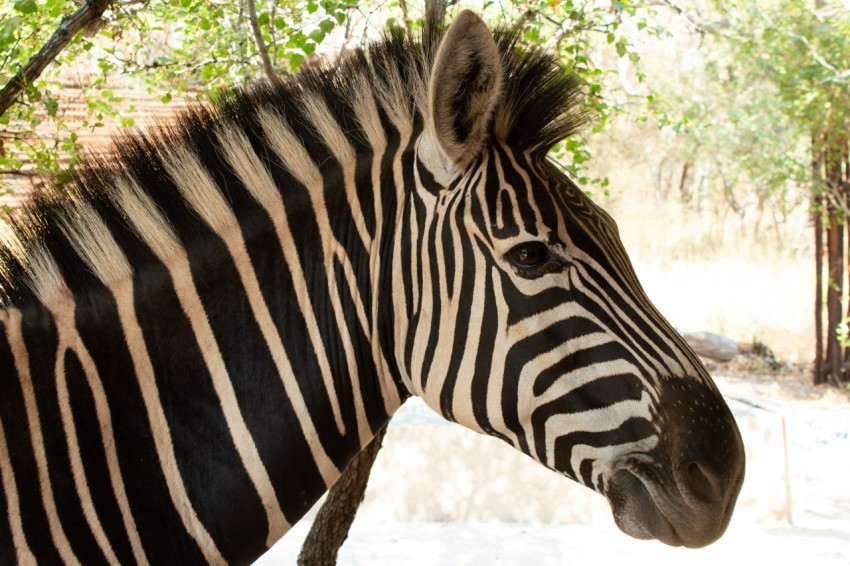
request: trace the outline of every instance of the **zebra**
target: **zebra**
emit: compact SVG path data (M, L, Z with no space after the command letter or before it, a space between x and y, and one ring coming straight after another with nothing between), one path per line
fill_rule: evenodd
M34 195L31 203L2 230L0 253L0 563L250 563L297 522L408 397L418 396L445 418L507 442L539 463L606 496L618 527L633 537L696 548L711 543L726 530L744 475L744 448L732 414L697 356L648 300L637 279L612 220L546 156L550 149L586 122L583 84L546 51L524 44L515 29L492 30L473 12L462 11L449 26L429 26L418 35L391 28L382 39L329 66L223 93L212 105L191 107L178 121L144 132L125 132L109 152L88 156Z

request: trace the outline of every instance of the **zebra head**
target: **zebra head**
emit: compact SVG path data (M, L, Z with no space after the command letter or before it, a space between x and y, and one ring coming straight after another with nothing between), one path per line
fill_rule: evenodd
M405 386L448 419L502 439L548 467L603 494L609 500L616 522L624 532L638 538L656 538L668 544L698 547L714 542L725 530L743 480L745 452L732 414L696 355L649 301L638 281L617 232L616 224L546 157L547 150L581 123L580 83L539 50L518 49L514 33L492 34L478 17L465 11L451 25L437 50L428 82L428 115L416 145L415 183L397 231L408 246L398 245L395 266L409 261L410 272L395 278L395 297L403 297L406 320L396 330L396 352Z

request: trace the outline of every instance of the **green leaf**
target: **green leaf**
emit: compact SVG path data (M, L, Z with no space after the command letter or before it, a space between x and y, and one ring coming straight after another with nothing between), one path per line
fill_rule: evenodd
M18 0L14 5L14 10L22 14L27 15L32 14L38 11L38 7L35 0Z
M62 14L66 4L66 0L47 0L46 5L49 11L49 15L51 18L55 18Z
M171 93L167 93L160 97L160 101L164 104L167 104L171 102L172 98L172 94Z
M204 31L208 31L210 30L212 26L210 21L206 18L201 18L198 24L199 28Z
M58 100L53 98L48 98L45 102L45 107L47 112L50 117L55 117L58 111L59 105Z
M622 41L621 41L616 44L616 49L619 57L624 57L627 51L627 48L624 42Z
M316 44L312 42L306 42L302 48L304 52L307 56L311 55L315 52L316 46Z
M311 0L307 2L306 7L308 13L311 14L315 13L318 8L318 5L314 2Z
M336 26L333 20L329 19L323 19L319 24L319 29L326 35L330 33Z
M290 69L294 72L296 72L304 60L304 55L297 53L291 53L289 56Z

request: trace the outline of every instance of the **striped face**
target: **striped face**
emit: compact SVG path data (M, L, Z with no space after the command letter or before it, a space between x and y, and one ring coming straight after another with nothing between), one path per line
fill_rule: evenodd
M729 412L697 358L646 297L635 275L612 220L546 159L497 142L489 146L444 191L422 186L417 196L413 266L421 282L421 292L415 297L406 345L410 389L448 419L502 439L543 464L608 496L622 529L639 538L655 537L672 544L703 545L719 535L726 525L690 538L687 527L670 526L673 517L689 517L697 509L714 517L709 508L728 515L740 484L743 463L739 435Z
M481 432L496 435L546 465L579 480L583 466L598 466L624 452L649 450L659 442L652 423L653 400L650 392L661 373L670 373L661 354L647 350L647 329L667 325L652 312L634 278L612 220L549 163L498 143L483 153L451 188L433 197L434 212L424 220L418 258L423 284L413 336L412 383L415 392L446 417ZM579 450L570 435L577 432L596 434L593 440L584 439Z

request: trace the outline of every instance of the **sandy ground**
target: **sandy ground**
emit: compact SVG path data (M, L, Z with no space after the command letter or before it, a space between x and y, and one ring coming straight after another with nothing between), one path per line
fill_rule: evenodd
M355 520L350 536L340 551L339 565L371 565L556 564L618 563L662 565L715 566L722 564L803 564L810 566L850 564L850 488L846 488L850 459L850 396L846 391L811 387L804 371L787 371L780 375L762 373L750 363L714 368L719 384L727 396L763 405L768 410L785 418L793 503L791 521L753 521L747 516L736 516L722 539L707 548L696 550L667 547L655 541L636 541L620 533L610 518L588 525L491 522L389 522L377 520L372 513L367 520ZM303 520L256 564L262 566L293 564L311 523Z
M638 541L628 538L613 527L563 526L515 524L450 523L355 524L348 540L340 551L338 563L344 565L478 565L489 564L522 565L588 564L595 563L606 564L715 566L722 564L765 564L847 565L850 561L850 533L843 531L782 526L766 527L732 526L722 540L704 549L694 550L667 547L654 541ZM256 565L295 564L300 544L309 528L308 524L299 524Z

